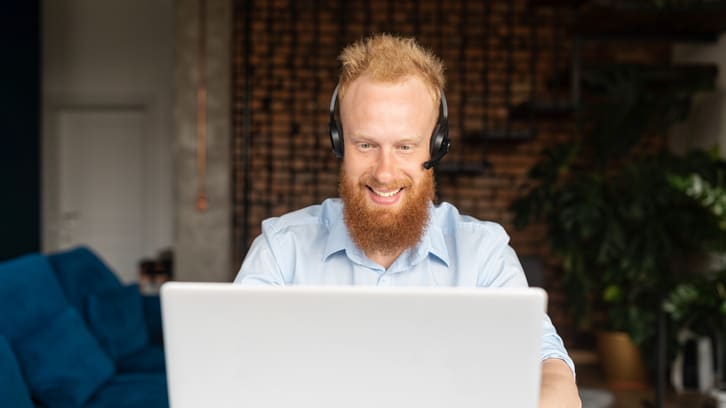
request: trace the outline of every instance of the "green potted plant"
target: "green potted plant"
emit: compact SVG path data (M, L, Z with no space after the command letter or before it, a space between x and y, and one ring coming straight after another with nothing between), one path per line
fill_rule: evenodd
M582 327L593 330L603 329L627 333L636 345L650 345L655 339L658 315L663 299L690 268L690 255L699 250L707 239L715 234L712 215L694 198L685 193L673 180L693 174L709 177L713 161L702 151L683 156L672 155L666 148L664 130L687 114L690 95L698 86L677 81L671 86L650 86L646 75L632 67L590 73L588 80L590 95L581 113L579 131L571 142L553 146L545 151L541 159L529 172L520 196L512 204L515 225L521 227L537 222L545 222L548 242L553 254L561 260L566 291L575 319Z
M698 384L701 391L706 391L709 386L718 389L724 389L724 335L726 335L726 268L715 273L707 274L706 273L693 277L690 281L679 284L671 292L664 303L664 308L682 334L688 333L696 338L708 341L716 358L716 366L714 372L714 380L712 384L705 384L706 390L702 384ZM708 360L706 366L712 366L712 359ZM682 387L684 381L679 379Z
M670 180L674 186L696 201L713 215L719 231L708 244L709 251L716 262L701 262L702 270L680 283L671 291L663 305L664 309L669 315L675 328L681 333L689 333L708 342L715 354L716 366L713 384L699 384L701 391L705 391L704 387L713 387L716 398L726 405L726 385L724 352L726 348L726 193L726 169L718 165L707 179L698 174L690 174L684 177L674 177ZM705 366L712 366L711 361L707 361ZM673 379L678 379L677 374Z

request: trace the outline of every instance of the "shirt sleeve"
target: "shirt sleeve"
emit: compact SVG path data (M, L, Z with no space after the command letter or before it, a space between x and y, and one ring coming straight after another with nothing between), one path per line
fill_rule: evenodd
M285 286L285 281L281 269L274 255L274 253L268 241L263 234L257 237L254 241L248 252L234 281L235 284L266 286Z
M541 360L543 361L549 359L561 359L569 366L574 376L575 374L575 368L574 363L568 354L561 338L558 334L548 315L545 314L543 321L543 341L541 355Z
M528 286L522 267L514 250L507 244L503 246L501 253L501 260L498 266L494 268L495 270L488 286L501 287L507 287ZM543 320L543 340L541 354L541 361L554 358L563 360L570 368L574 376L575 370L574 363L565 349L563 341L557 332L548 315L546 313Z

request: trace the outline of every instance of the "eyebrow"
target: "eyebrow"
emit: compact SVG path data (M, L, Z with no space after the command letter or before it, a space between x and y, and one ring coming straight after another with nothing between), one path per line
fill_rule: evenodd
M402 138L394 140L393 143L396 144L417 144L421 143L425 141L426 137L407 136ZM355 134L349 137L350 141L367 141L371 142L378 143L378 141L371 137L363 134Z
M395 143L400 144L408 144L417 145L421 143L423 143L425 138L420 138L416 139L410 138L406 138L399 140Z

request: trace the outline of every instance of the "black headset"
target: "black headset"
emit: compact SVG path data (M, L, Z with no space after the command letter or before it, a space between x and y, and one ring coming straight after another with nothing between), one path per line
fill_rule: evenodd
M425 169L429 169L437 164L450 149L451 145L448 136L448 115L447 102L444 94L442 90L438 119L431 136L430 143L430 159L422 164ZM335 113L338 102L338 94L339 86L336 86L331 99L329 111L329 130L332 149L337 158L342 158L344 153L343 132L342 126L338 120Z

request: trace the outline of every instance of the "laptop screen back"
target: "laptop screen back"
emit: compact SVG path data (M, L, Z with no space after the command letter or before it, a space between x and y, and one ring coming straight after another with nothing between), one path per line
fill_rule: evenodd
M323 408L480 407L536 407L539 393L542 324L546 302L546 293L539 289L389 288L335 287L311 287L263 288L224 284L171 282L162 287L162 304L169 393L172 408L198 407L202 406L272 408L309 407Z

